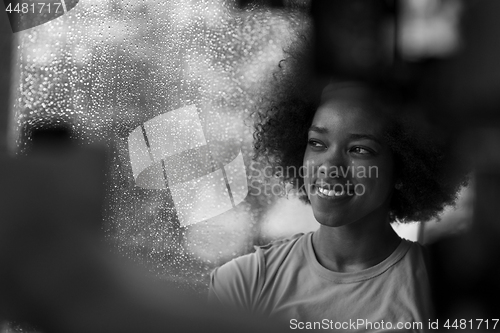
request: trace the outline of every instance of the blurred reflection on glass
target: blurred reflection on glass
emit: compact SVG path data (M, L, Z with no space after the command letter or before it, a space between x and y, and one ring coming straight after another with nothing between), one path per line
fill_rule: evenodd
M307 22L301 13L290 11L273 11L256 8L241 11L228 2L220 0L187 1L83 1L65 15L43 25L18 33L18 75L14 109L19 153L28 150L30 139L24 129L42 127L48 124L68 123L72 125L72 132L83 144L106 143L111 153L105 222L108 239L123 253L144 263L160 277L178 282L204 295L208 282L208 273L216 265L248 251L259 236L259 224L266 207L274 201L274 197L247 195L252 175L250 170L252 137L249 116L263 94L262 89L270 78L269 74L283 57L283 50ZM171 121L176 112L186 117ZM149 149L144 140L142 129L147 133ZM166 179L171 186L165 188Z

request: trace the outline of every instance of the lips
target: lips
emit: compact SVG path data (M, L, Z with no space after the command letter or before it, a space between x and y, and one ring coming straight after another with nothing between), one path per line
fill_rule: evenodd
M326 196L331 197L335 196L338 197L344 194L345 190L344 189L335 191L336 190L329 190L326 188L318 187L317 190L320 193Z
M329 184L323 183L314 185L314 189L313 194L317 194L320 197L328 199L339 199L343 198L352 197L354 193L351 187L346 184L342 184L338 183L334 184Z

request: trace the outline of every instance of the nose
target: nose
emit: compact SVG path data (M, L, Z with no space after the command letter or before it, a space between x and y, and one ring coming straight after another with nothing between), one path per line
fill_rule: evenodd
M347 167L347 163L345 155L341 148L335 147L330 147L330 150L326 151L322 158L319 162L318 174L323 177L333 178L337 178L341 177L344 173L344 171Z

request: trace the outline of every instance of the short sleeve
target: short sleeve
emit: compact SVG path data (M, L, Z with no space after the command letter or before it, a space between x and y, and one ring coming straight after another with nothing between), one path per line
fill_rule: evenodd
M220 267L215 269L211 274L208 299L211 304L220 304L233 307L252 312L256 312L258 308L258 298L263 285L264 269L264 259L261 251L257 250L257 252L234 259Z

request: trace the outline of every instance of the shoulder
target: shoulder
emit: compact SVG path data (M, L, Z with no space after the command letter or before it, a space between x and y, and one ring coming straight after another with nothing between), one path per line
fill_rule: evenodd
M388 266L393 268L389 270L394 274L402 276L418 276L422 278L428 279L428 261L426 248L419 243L407 240L403 238L399 247L393 253L390 258L391 264Z
M427 249L419 243L410 241L403 239L406 244L407 250L396 271L399 272L399 282L394 282L394 285L404 286L404 293L400 290L396 292L399 294L398 304L400 311L408 311L407 315L411 314L411 318L415 321L425 321L433 317L433 309L431 297L431 289L429 271Z
M229 304L237 305L251 311L259 295L266 278L266 274L270 269L272 272L274 266L279 266L282 261L287 257L296 243L304 234L298 234L287 239L277 240L263 246L255 246L255 252L236 258L215 269L211 274L209 293L209 300Z
M255 252L236 258L215 269L212 274L218 277L226 279L239 277L244 279L253 276L259 276L265 272L266 267L283 257L287 257L296 244L302 240L305 235L301 233L286 239L282 239L274 241L262 246L255 246Z
M412 264L417 265L422 265L427 266L428 260L429 260L428 255L427 248L425 248L422 244L404 239L402 239L402 242L406 243L407 251L405 256L405 260L412 262Z
M299 233L294 235L289 238L275 241L263 246L256 246L256 254L263 257L267 266L280 258L288 256L295 248L305 244L305 238L308 234Z
M268 280L273 278L278 272L294 266L299 262L303 261L304 254L307 247L307 237L309 237L311 233L305 234L300 233L289 238L276 241L261 247L256 247L256 252L262 259L262 261L265 267L265 278Z

